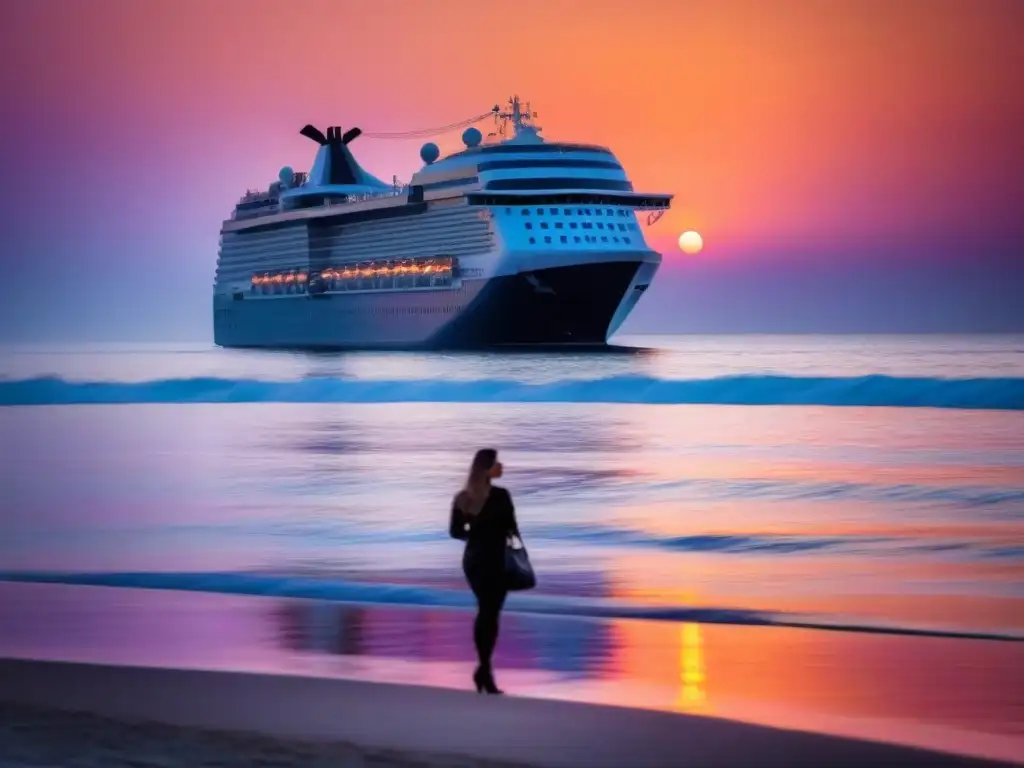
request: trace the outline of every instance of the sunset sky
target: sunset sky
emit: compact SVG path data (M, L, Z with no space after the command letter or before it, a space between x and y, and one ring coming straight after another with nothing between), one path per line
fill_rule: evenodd
M619 156L638 189L675 193L673 209L647 233L649 241L666 255L666 264L625 330L693 332L1024 331L1024 3L1017 0L521 0L513 4L454 0L368 2L333 0L34 0L5 5L0 33L4 126L0 151L8 179L2 190L0 332L6 339L210 339L211 293L219 226L246 187L265 187L283 165L307 169L314 147L297 132L307 122L387 132L426 128L478 115L517 92L537 110L546 137L606 144ZM379 177L407 179L419 167L418 142L362 139L352 146L363 167ZM702 232L706 248L698 257L680 254L674 239L689 227ZM457 133L437 140L443 151L457 148Z

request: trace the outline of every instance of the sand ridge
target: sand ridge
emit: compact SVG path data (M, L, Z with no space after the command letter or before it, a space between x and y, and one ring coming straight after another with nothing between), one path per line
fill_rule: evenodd
M498 762L455 755L424 755L361 747L345 742L319 742L277 738L258 734L179 727L152 722L126 722L91 714L0 702L0 768L290 768L294 766L308 768L528 768L522 763Z

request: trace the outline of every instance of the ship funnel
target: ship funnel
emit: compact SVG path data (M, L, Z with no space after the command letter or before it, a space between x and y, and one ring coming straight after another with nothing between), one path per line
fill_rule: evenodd
M342 135L340 126L328 126L326 135L310 123L300 129L300 134L314 141L323 146L333 143L340 143L346 145L362 134L362 130L358 127L350 129Z
M375 188L386 188L390 186L369 174L359 166L347 145L363 133L359 127L351 128L343 134L340 126L329 126L325 134L312 125L305 125L299 133L321 145L307 183L313 185L354 185Z
M316 142L321 145L326 145L328 140L321 131L310 124L308 124L301 129L300 134Z

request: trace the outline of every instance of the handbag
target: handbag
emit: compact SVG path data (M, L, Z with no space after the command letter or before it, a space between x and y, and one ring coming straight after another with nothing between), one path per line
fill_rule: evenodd
M527 551L521 540L516 537L510 537L506 540L505 553L505 576L506 588L510 591L519 591L533 589L536 585L536 577L528 556Z

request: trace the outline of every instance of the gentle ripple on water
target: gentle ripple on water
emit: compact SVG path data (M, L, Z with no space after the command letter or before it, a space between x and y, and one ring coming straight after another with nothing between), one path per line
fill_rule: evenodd
M475 447L486 444L501 449L525 534L543 583L536 598L570 613L596 598L614 615L676 615L690 609L781 615L825 614L837 620L959 630L1020 631L1024 626L1024 412L847 407L497 403L452 403L49 406L0 409L0 474L6 503L0 513L0 571L72 571L110 580L119 573L175 575L183 589L190 574L236 574L231 581L206 579L204 589L240 589L240 577L313 579L316 589L355 590L411 583L419 592L388 592L392 599L443 604L462 589L458 544L445 538L448 504ZM295 380L308 376L417 381L512 379L530 384L621 375L677 379L733 375L957 377L1023 377L1024 341L1007 338L810 339L757 337L644 340L660 349L614 355L277 355L179 347L16 351L4 356L1 375L9 381L47 375L79 380L126 382L198 376Z

